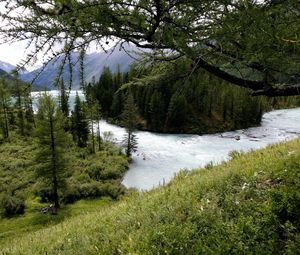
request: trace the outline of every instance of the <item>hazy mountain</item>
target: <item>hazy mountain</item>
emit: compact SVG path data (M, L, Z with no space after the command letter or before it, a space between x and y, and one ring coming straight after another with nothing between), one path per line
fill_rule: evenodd
M116 72L119 66L121 72L128 71L130 64L135 60L124 51L120 51L117 49L109 54L104 52L99 53L97 52L90 54L86 54L84 61L84 77L87 82L91 81L93 76L97 80L98 80L102 71L105 66L109 66L112 72ZM49 63L44 70L40 75L34 82L35 87L54 89L54 81L57 76L58 68L59 68L64 57L60 56L54 60ZM79 52L73 52L71 55L72 62L76 64L73 68L73 88L78 88L80 83L79 74L79 61L78 63ZM30 83L39 72L40 72L41 68L21 75L21 79ZM65 83L68 83L70 75L69 70L67 64L64 68L63 76ZM125 47L127 51L131 51L137 49L133 46L129 45ZM135 57L135 53L130 53L133 54Z
M0 67L0 78L2 76L6 76L7 74L7 72L6 72L2 69Z
M8 73L10 72L16 68L16 66L15 66L3 61L0 61L0 69Z

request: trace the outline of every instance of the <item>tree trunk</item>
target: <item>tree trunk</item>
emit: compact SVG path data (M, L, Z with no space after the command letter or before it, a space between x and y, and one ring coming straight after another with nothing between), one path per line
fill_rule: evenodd
M7 139L9 137L8 122L7 112L6 101L4 97L2 97L2 105L4 117L4 138Z
M101 151L102 147L101 149L101 140L100 125L100 120L97 121L98 125L97 123L98 127L97 125L97 132L98 146L99 151Z
M131 145L130 144L131 140L130 142L131 138L131 132L132 131L128 130L128 136L127 145L127 149L126 153L127 157L130 157L131 155L131 147L130 149Z
M20 132L22 136L25 136L24 123L24 119L22 105L22 100L20 91L18 91L18 96L17 94L18 99L17 100L18 104L19 118Z
M9 138L9 134L8 123L7 111L6 104L4 106L4 111L5 125L5 138Z
M95 153L95 142L94 131L94 127L93 129L94 125L93 120L91 121L92 125L92 132L91 130L92 135L92 139L93 153Z
M53 213L56 213L58 208L60 207L59 202L58 190L57 173L57 164L56 159L57 161L56 154L56 150L54 133L53 120L52 116L50 116L50 130L51 140L51 144L52 160L51 158L52 164L52 190L53 196L54 208Z

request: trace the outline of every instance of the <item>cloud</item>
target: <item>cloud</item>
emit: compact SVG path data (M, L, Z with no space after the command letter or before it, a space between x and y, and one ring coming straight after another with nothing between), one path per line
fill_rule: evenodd
M0 60L7 62L14 65L19 64L21 60L25 58L26 56L25 51L27 43L24 41L22 42L18 42L10 44L7 43L0 45Z

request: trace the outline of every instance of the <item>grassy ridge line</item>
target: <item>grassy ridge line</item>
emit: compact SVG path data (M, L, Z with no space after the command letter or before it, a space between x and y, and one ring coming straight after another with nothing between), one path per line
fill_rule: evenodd
M0 250L0 254L273 254L298 254L300 245L300 237L299 232L300 222L300 138L243 155L237 155L233 160L211 168L189 172L183 172L168 185L144 194L135 195L125 198L120 202L108 208L99 208L99 212L92 213L68 219L62 223L27 235L5 244Z

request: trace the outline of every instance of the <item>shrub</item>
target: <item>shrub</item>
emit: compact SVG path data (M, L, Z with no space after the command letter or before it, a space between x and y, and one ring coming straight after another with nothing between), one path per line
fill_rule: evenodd
M78 187L75 186L75 185L71 185L64 191L63 196L63 198L62 199L64 203L68 204L73 203L78 200L80 199L80 192L78 191Z
M0 199L1 208L3 216L7 217L17 215L23 214L25 210L25 200L19 197L7 195L2 195L2 197Z
M105 195L107 195L114 199L117 199L119 196L124 194L126 189L123 185L118 182L114 181L109 181L111 182L106 182L104 185L104 191Z
M52 194L51 193L51 188L49 187L38 187L36 191L35 192L36 195L40 197L42 203L47 203L51 201Z

